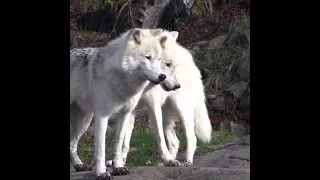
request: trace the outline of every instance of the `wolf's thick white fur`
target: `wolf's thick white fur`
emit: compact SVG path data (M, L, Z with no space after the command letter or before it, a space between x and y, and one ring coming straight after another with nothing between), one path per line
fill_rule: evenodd
M197 145L197 140L195 135L204 142L210 142L212 130L205 103L205 95L200 72L193 60L192 56L188 50L178 44L176 41L179 33L174 31L170 32L166 31L162 33L168 37L167 43L162 55L162 61L173 64L165 70L167 77L161 84L162 88L159 86L154 86L147 88L143 94L136 109L137 110L147 107L151 124L155 131L160 154L165 165L174 166L189 166L193 164L193 158ZM184 164L175 160L179 146L179 142L174 129L174 120L181 118L184 127L187 139L187 150ZM121 121L116 122L118 127L128 128L125 133L124 142L122 150L122 156L125 163L129 148L131 135L134 125L134 116L133 114L129 125L120 125ZM175 89L173 84L180 84L181 88L174 91L169 91ZM165 143L164 133L167 139L168 147ZM107 164L111 165L110 159ZM123 142L117 141L116 144Z
M144 29L131 29L114 40L109 42L105 47L84 49L85 53L81 53L80 49L71 51L70 56L70 115L71 123L70 146L70 156L71 160L74 165L83 165L77 154L77 147L79 139L87 129L94 114L95 118L94 155L95 158L96 174L99 179L111 179L110 173L106 170L105 159L105 137L109 118L114 114L118 114L118 120L121 125L125 127L129 126L131 115L146 87L152 82L158 84L166 78L161 69L161 63L160 59L162 52L161 43L166 41L157 37L161 31ZM114 162L114 168L124 168L122 158L122 146L126 128L118 128L115 141L120 143L115 147Z

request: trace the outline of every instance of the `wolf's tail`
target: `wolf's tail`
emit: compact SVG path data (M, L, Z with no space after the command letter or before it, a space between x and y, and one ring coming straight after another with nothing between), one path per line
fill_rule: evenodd
M206 143L210 142L211 141L212 127L209 119L207 110L206 105L204 101L202 101L198 103L195 109L195 133L198 138L202 141Z

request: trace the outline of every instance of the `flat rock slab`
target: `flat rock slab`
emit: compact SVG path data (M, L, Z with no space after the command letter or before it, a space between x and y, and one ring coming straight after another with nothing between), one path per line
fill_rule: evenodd
M118 176L113 177L114 180L196 180L250 180L250 169L229 169L223 168L201 167L190 167L192 168L184 167L153 167L149 166L147 167L138 167L130 168L130 175ZM93 172L70 172L70 180L95 180L95 176Z
M194 165L196 166L211 167L223 168L238 169L250 169L250 140L244 140L237 143L213 152L207 153L201 156L195 157L194 160Z
M118 176L114 176L113 180L250 180L250 137L239 141L226 146L216 151L207 153L201 156L194 156L194 167L159 167L155 166L137 167L129 167L130 175ZM70 173L70 180L95 180L95 176L93 172L75 172L73 168L71 168ZM180 158L178 157L177 159L183 158L185 153L179 153ZM111 172L112 172L112 169L107 169Z

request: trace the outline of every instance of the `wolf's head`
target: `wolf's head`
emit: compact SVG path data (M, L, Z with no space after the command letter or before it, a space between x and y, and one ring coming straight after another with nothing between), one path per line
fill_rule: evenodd
M165 31L161 33L161 38L166 37L166 41L163 43L163 47L162 60L161 58L162 64L161 68L162 66L163 71L166 75L166 79L160 83L161 87L166 91L170 91L175 90L180 88L181 86L177 80L175 73L175 72L177 65L175 59L177 55L177 53L173 50L175 49L170 46L170 43L176 43L179 34L177 31L173 31L169 32L170 31Z
M155 84L159 84L166 79L166 75L163 72L161 68L161 57L163 49L162 45L166 42L166 37L159 37L163 30L159 29L152 29L154 30L146 29L139 29L135 28L137 29L133 29L128 33L126 41L125 59L123 66L126 66L126 68L134 71L133 74L139 78L145 79Z

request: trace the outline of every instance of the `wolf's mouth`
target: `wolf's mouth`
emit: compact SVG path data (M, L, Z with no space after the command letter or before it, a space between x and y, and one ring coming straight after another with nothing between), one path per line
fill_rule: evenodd
M150 82L156 85L160 84L160 82L149 80Z
M160 84L162 88L166 91L172 91L164 84L166 83L162 83Z
M150 79L148 76L144 75L144 76L146 79L147 80L156 85L160 84L162 82L158 81L155 81Z

